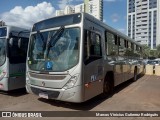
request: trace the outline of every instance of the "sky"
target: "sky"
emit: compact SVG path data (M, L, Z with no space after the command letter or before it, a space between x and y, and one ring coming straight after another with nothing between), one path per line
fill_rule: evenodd
M83 3L83 0L0 0L0 21L4 20L3 21L8 25L12 25L16 26L23 27L31 28L34 23L44 19L50 18L55 16L55 11L60 9L64 9L65 6L69 4L70 5L75 5ZM127 14L127 0L104 0L103 9L103 15L104 19L103 22L104 22L108 25L120 31L121 32L126 33L126 26L127 22L126 18Z

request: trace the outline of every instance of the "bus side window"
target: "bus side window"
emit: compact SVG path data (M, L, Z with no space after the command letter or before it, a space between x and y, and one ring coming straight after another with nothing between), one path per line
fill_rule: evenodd
M134 53L132 49L132 44L134 44L128 41L127 42L127 46L126 44L127 48L124 54L124 55L130 58L132 58L131 55L132 57Z
M118 48L117 44L118 44L117 36L111 33L107 32L106 33L107 38L106 36L107 40L107 47L106 45L107 53L106 51L107 55L114 56L118 54Z
M137 45L135 45L135 49L136 47L135 52L135 57L140 57L141 55L140 51L140 47Z
M134 53L134 45L135 44L131 43L131 49Z
M84 61L87 59L89 59L90 53L90 49L89 48L90 44L89 37L89 31L85 30L84 31Z
M126 51L125 46L125 40L122 38L120 38L119 50L119 54L120 56L124 56Z
M84 63L87 64L96 60L102 58L102 52L101 47L102 49L101 44L101 37L100 35L90 31L86 30L85 29L84 38Z
M131 50L131 42L128 42L128 49Z
M101 41L100 40L101 40L100 35L97 34L95 34L95 38L93 39L93 42L91 46L92 47L91 52L93 52L93 54L94 56L102 56L102 52L101 52ZM95 40L94 39L95 39ZM92 54L91 55L92 55Z
M9 40L13 42L9 42L9 55L10 59L9 60L11 64L24 63L26 62L26 57L28 44L28 40L29 39L25 38L18 39L18 37L13 37ZM21 40L21 42L18 41Z
M124 44L125 48L128 48L128 41L126 40L124 40Z

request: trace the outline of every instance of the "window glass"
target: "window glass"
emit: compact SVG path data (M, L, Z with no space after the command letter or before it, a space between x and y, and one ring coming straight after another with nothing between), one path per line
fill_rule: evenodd
M101 36L99 34L86 30L85 29L85 33L84 36L85 34L84 38L85 37L84 41L85 39L84 44L84 63L87 64L98 59L102 58L101 42Z
M6 39L4 39L0 38L0 66L3 65L6 59L6 41L5 43Z
M125 52L126 48L125 50L125 43L124 39L120 38L119 53L120 56L124 56Z
M91 51L92 55L101 56L101 50L100 37L97 33L95 36L95 40L92 40L95 42L92 42L91 49ZM93 39L94 39L94 38L93 37Z
M140 47L138 45L134 45L135 50L134 51L134 56L136 57L140 57L141 55L140 51Z
M28 59L29 68L32 70L48 72L50 71L59 72L65 71L70 69L76 65L78 65L77 64L79 60L79 50L80 32L80 28L74 27L76 28L64 28L60 33L59 30L51 30L43 32L32 34L31 37L29 48L29 55L28 53L29 61Z
M128 42L128 49L131 49L131 42Z
M26 62L27 49L28 45L28 38L21 38L15 37L11 37L10 41L8 47L9 45L9 58L10 58L9 60L11 64L24 63Z
M7 28L5 26L4 28L0 28L0 37L3 37L7 35Z
M114 34L107 32L106 34L107 38L106 36L107 40L107 42L108 52L105 53L109 53L106 55L118 55L118 46L116 45L117 43L117 36L114 35Z

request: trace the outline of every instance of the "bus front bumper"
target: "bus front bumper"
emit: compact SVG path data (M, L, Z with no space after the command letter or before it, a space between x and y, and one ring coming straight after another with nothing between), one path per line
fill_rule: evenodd
M9 90L8 87L8 79L9 78L5 77L1 79L0 82L0 90L4 91L8 91Z
M36 86L26 83L26 89L28 93L36 94L37 95L43 98L49 99L53 99L63 101L78 103L84 102L83 95L84 97L83 93L84 93L82 89L82 86L78 86L68 89L59 89L47 88Z

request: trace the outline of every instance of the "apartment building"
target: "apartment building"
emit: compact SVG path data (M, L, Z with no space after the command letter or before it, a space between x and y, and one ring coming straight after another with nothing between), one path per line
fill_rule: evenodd
M85 12L90 14L96 18L102 21L103 21L103 0L84 0L85 8Z
M103 0L84 0L84 3L78 5L72 6L67 5L64 10L56 10L56 16L67 14L69 14L81 12L85 12L90 14L96 18L102 21L103 19Z
M136 41L140 43L140 44L147 45L152 49L155 49L158 44L160 44L160 34L159 36L160 28L160 0L127 0L127 34Z

